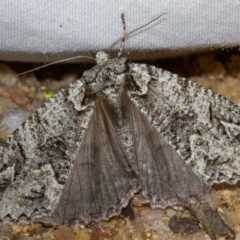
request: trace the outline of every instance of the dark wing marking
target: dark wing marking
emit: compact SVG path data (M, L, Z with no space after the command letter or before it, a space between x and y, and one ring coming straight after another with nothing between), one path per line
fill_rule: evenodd
M95 104L94 112L85 135L80 151L75 159L73 167L62 193L59 201L54 208L53 214L61 223L66 222L81 222L86 224L94 220L107 219L112 216L119 214L122 207L126 206L133 194L139 189L138 182L132 169L128 162L123 150L120 142L111 121L112 116L109 116L108 106L102 97L97 97Z
M240 179L240 121L239 117L240 113L240 108L221 96L192 82L166 71L164 71L153 66L149 66L142 64L135 64L133 63L129 65L130 73L135 83L141 90L140 94L135 91L128 93L131 99L142 113L146 116L148 120L158 131L171 146L175 148L180 155L187 163L197 175L209 184L225 182L234 183ZM139 73L144 67L144 75Z

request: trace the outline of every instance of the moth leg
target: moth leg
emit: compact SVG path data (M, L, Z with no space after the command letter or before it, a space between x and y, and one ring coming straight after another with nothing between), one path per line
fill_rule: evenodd
M226 239L230 240L231 239L235 239L235 233L232 229L228 227L216 211L212 209L212 208L207 202L201 203L197 202L197 203L190 205L188 208L196 218L202 225L205 231L209 234L212 239Z

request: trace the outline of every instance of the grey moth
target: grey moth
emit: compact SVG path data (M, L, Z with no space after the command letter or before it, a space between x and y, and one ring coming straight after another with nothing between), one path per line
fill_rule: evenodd
M181 205L188 207L196 216L213 239L222 236L234 239L234 233L212 209L205 200L205 195L211 184L226 182L234 185L239 179L240 173L240 108L224 98L188 80L164 70L144 64L131 63L124 57L109 59L106 53L98 52L96 56L97 65L83 74L81 78L58 93L41 107L14 132L0 148L0 219L5 222L33 221L47 219L57 224L87 224L91 222L109 218L120 213L135 193L140 192L144 201L154 208Z

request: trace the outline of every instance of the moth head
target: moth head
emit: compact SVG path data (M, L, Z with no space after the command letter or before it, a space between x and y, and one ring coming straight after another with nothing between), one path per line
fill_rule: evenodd
M105 64L108 60L109 59L107 53L103 52L104 51L99 51L96 55L96 61L98 65L101 65Z

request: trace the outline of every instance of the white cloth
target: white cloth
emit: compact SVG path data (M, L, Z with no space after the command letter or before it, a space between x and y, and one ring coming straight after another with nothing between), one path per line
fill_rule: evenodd
M153 57L152 51L156 50L160 57L212 49L217 48L236 46L240 46L240 0L234 0L158 0L120 0L116 1L102 0L32 0L0 0L0 60L43 62L53 61L73 56L80 55L94 56L94 53L100 50L108 50L111 44L122 35L121 13L125 13L127 32L139 27L165 12L169 13L152 24L131 35L125 42L126 50L130 52L139 52L143 58Z

